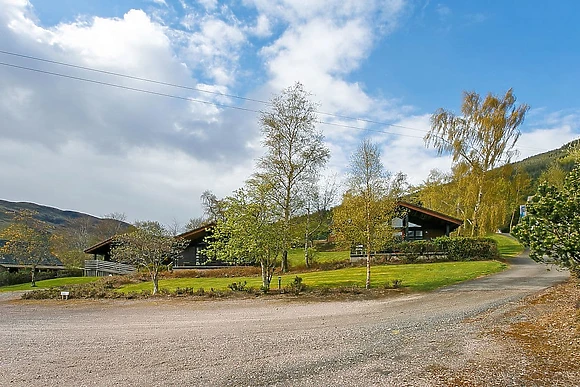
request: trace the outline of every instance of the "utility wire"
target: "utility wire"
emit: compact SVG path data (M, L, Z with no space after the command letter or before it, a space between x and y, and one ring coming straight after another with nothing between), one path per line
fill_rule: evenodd
M109 71L57 61L47 59L3 50L0 50L0 53L7 55L68 67L109 75L135 80L149 83L205 93L254 102L263 104L271 107L271 102L262 100L243 97L240 96L213 91L171 83L140 77ZM428 132L425 130L373 120L342 115L320 111L316 111L318 114L337 118L368 123L385 126L389 126L426 133Z
M159 96L194 102L210 105L223 108L229 108L249 112L262 113L258 110L223 104L193 98L158 92L132 87L96 80L48 71L2 62L0 62L0 65L39 73L49 75L81 81L100 85L107 86L138 92ZM422 137L417 136L413 136L392 132L340 124L317 120L318 123L331 126L355 129L393 135L410 137L422 139Z
M0 62L0 65L64 78L128 90L170 98L183 100L205 104L223 108L227 108L256 113L261 113L261 111L237 106L224 104L188 97L179 96L172 94L158 92L91 79L32 68L4 62ZM89 71L155 84L211 94L264 104L270 106L271 102L249 98L218 92L205 90L198 88L181 85L134 76L67 63L1 50L0 53L13 56ZM316 111L316 113L332 117L368 123L378 125L387 126L427 133L427 131L420 129L362 118L353 117L330 113ZM423 139L423 137L385 131L375 129L363 128L351 125L341 124L317 120L318 123L331 126L361 130L405 137ZM518 147L522 149L536 150L544 152L545 149L525 147Z
M103 70L57 61L16 53L0 50L0 53L17 57L59 65L93 72L136 80L154 84L173 87L188 90L195 91L238 99L254 102L270 105L270 102L218 92L206 90L199 88L186 86L177 84L154 80L146 78L128 75L110 71Z
M228 108L251 112L259 112L259 111L251 109L230 105L223 104L187 97L178 96L170 94L158 92L121 85L102 81L58 73L23 66L1 62L0 65L49 75L81 81L96 84L144 93L160 96L171 98L212 105L219 107Z

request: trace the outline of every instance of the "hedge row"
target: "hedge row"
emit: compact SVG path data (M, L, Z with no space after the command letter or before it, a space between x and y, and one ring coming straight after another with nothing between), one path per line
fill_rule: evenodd
M440 237L430 240L409 241L399 242L391 245L383 251L376 254L376 258L385 260L387 262L406 262L425 261L429 262L442 261L462 261L491 260L500 258L497 244L493 239L489 238L449 237Z

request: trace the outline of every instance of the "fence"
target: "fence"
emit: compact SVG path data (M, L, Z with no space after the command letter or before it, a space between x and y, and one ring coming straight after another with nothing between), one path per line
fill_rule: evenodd
M85 260L84 271L84 276L106 276L110 274L130 274L136 271L135 267L130 265L119 263L107 261L97 260Z

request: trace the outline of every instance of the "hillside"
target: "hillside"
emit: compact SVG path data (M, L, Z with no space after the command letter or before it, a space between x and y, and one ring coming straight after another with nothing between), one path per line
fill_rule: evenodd
M512 163L514 167L521 168L534 180L537 180L541 174L545 171L555 162L565 156L570 148L578 143L578 140L576 140L561 146L563 147L532 156L520 161ZM571 169L572 165L563 165L562 167L567 170Z
M69 234L74 232L80 228L84 228L89 234L107 234L109 230L123 230L130 226L128 223L110 219L103 219L86 214L73 211L63 210L47 206L24 202L12 202L0 199L0 231L11 223L12 219L12 213L21 210L31 210L37 212L35 218L44 222L53 227L55 233Z

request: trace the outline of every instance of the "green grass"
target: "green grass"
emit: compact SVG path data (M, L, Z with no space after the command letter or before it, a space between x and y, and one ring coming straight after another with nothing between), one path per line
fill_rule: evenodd
M492 234L487 236L491 238L497 242L499 251L502 258L512 258L518 256L525 248L516 240L507 236L498 234Z
M76 284L82 284L96 281L100 277L64 277L62 278L58 278L39 281L36 282L36 287L31 286L30 282L24 284L20 284L0 287L0 292L14 291L31 290L56 287L69 285Z
M329 263L343 261L349 261L350 257L350 251L329 251L327 252L316 252L314 260L318 263ZM304 255L304 251L301 247L296 249L291 249L288 253L288 260L290 268L301 268L305 267Z
M426 291L505 270L506 265L495 261L474 261L470 262L452 262L421 264L393 265L374 266L371 270L371 287L382 287L396 279L402 280L402 285L414 291ZM366 267L354 267L344 269L304 273L298 275L303 278L303 283L311 287L349 287L353 286L364 287ZM247 287L259 288L262 280L258 277L239 277L237 278L181 278L160 280L160 288L172 291L178 288L183 288L187 287L197 289L202 288L207 291L211 289L224 290L231 282L247 281ZM121 287L120 291L124 293L150 290L152 285L148 282L137 284L132 284ZM296 274L282 276L282 286L288 285L295 278ZM277 288L277 277L273 277L272 288Z

